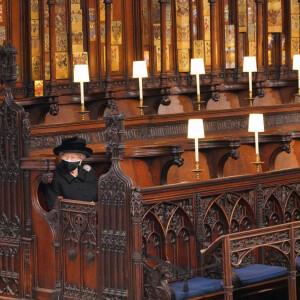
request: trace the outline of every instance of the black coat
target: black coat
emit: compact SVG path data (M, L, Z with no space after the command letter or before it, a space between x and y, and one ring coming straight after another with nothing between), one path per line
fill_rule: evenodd
M47 186L46 191L46 197L47 205L49 210L53 209L54 204L55 200L58 196L62 196L64 199L68 199L95 202L98 200L98 188L97 186L98 180L93 170L86 171L82 166L79 166L78 171L78 176L76 177L73 176L64 169L61 163L57 165L57 169L53 171L53 175L54 174L52 183Z

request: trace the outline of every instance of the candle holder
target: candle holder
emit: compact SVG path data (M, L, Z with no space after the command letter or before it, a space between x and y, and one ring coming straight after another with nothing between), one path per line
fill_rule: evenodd
M199 173L203 171L202 169L199 169L199 155L198 142L198 138L203 138L205 137L204 132L203 119L190 119L188 122L188 138L192 138L195 139L195 169L191 170L191 172L195 172L196 174L196 180L199 180Z
M257 173L259 173L260 165L264 163L260 161L259 151L258 132L264 132L264 123L263 114L250 114L249 117L248 131L250 132L254 132L255 134L255 145L256 161L251 163L256 164L256 169Z
M80 111L76 111L80 114L81 114L81 120L85 120L85 114L88 114L90 111L85 110L85 105L83 104L81 104L81 110Z
M89 75L88 65L75 65L74 68L74 82L79 82L80 84L81 103L81 110L77 112L81 114L81 119L84 120L85 120L85 114L89 113L89 111L86 111L84 105L84 82L90 82Z
M195 169L190 170L190 171L195 173L196 175L196 179L198 182L199 178L199 173L203 171L205 169L199 169L199 161L195 161Z
M249 106L252 107L253 106L253 102L254 100L252 91L249 91L249 97L245 99L249 100Z
M143 103L143 99L140 99L140 105L136 107L140 109L140 115L143 116L144 114L144 108L148 107L146 106L144 106Z
M197 94L197 101L193 101L193 104L194 102L197 106L197 110L200 111L201 111L201 103L205 103L205 101L201 101L201 99L200 94Z
M193 102L197 104L197 110L200 111L201 109L201 103L205 102L206 101L201 101L200 90L200 82L199 75L201 74L205 74L205 70L204 65L203 58L197 58L195 59L191 59L191 69L190 74L192 75L196 75L197 96L197 101L195 101Z
M139 85L140 101L140 105L136 107L140 109L140 115L143 116L144 114L144 108L148 107L146 106L144 106L143 103L143 91L142 82L142 78L148 77L147 70L146 62L144 61L134 61L133 64L133 78L138 78L139 80Z
M254 56L246 56L244 57L243 66L243 72L249 72L249 98L245 98L249 100L249 105L252 106L253 106L253 102L254 100L252 92L252 72L257 72L256 57Z
M256 162L252 162L252 164L256 165L256 170L258 174L260 171L260 165L264 164L262 163L265 163L260 161L260 157L259 154L256 154Z

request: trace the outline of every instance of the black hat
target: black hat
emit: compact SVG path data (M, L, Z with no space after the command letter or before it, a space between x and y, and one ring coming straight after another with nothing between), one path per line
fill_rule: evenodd
M86 147L86 140L81 138L75 137L71 137L73 138L66 138L62 140L62 144L54 148L53 151L55 155L59 155L59 153L64 152L77 153L81 153L85 155L87 156L85 157L89 157L92 155L93 151L91 148Z

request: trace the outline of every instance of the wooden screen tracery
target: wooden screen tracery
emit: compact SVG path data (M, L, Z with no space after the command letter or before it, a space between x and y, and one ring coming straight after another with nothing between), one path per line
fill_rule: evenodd
M293 221L296 221L300 219L299 213L300 197L298 192L297 187L289 186L279 186L273 190L269 188L265 190L266 195L266 199L264 207L264 222L265 226L280 224Z
M145 215L142 223L143 233L142 231L143 239L143 248L145 252L162 259L166 259L165 254L164 256L165 250L164 252L165 247L164 246L165 244L164 233L162 225L154 213L150 212ZM149 259L149 264L151 265L155 265L156 263L150 260Z
M253 206L249 203L247 199L241 196L236 194L224 194L211 201L206 211L204 219L205 229L205 242L210 243L220 236L224 234L248 230L254 228L255 224L255 214Z
M148 208L148 212L143 216L143 235L144 251L154 256L168 261L174 265L190 269L195 269L191 253L194 253L195 245L193 226L193 222L190 216L191 211L186 211L185 208L189 207L189 205L183 206L181 205L189 203L189 200L185 200L180 203L162 203ZM172 280L179 278L183 275L176 272L172 272ZM155 263L149 259L149 265L155 265Z

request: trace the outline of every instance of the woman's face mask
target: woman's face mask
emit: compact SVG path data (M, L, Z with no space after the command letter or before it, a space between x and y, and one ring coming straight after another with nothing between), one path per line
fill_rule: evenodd
M82 160L80 155L76 153L65 153L61 156L62 160L62 165L67 172L71 172L78 168L81 163Z
M62 165L64 168L68 173L73 171L78 168L81 161L73 161L63 160L62 158Z

